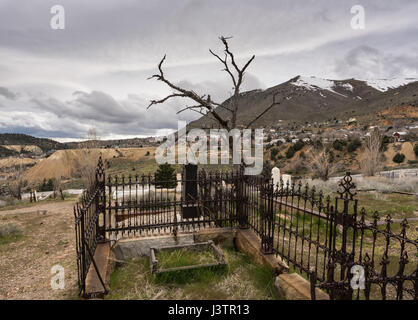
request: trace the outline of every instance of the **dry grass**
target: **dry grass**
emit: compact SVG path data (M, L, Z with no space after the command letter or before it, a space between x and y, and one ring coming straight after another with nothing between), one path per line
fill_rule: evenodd
M418 178L414 177L408 177L401 179L390 179L383 177L356 177L352 179L356 186L356 190L367 190L374 189L378 192L382 193L399 192L403 192L418 193ZM312 180L306 180L302 181L304 184L307 183L311 186L315 186L318 191L321 190L326 194L330 194L337 190L338 186L338 182L333 180L324 181L317 179Z
M403 164L405 164L410 160L415 160L416 158L415 154L413 150L415 142L405 142L401 143L393 143L388 145L388 149L384 153L386 160L384 164L384 165L388 167L396 167L400 165L395 163L392 160L396 153L400 152L401 153L405 155L405 160Z

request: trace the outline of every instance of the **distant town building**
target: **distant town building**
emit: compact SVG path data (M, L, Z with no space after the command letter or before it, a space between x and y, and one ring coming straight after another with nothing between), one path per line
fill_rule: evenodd
M407 133L408 132L394 132L392 136L394 141L397 142L402 142L406 141Z

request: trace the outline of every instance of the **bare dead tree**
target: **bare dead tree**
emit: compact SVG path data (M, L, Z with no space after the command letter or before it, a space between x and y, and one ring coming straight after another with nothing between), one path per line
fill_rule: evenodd
M369 134L371 135L366 136L364 147L363 158L361 162L361 170L364 176L373 176L381 169L382 163L382 152L381 148L382 144L382 136L377 127Z
M95 183L95 177L97 165L97 162L101 154L100 150L95 149L97 150L85 150L84 154L83 155L83 160L80 164L79 170L79 174L82 178L85 189L91 186Z
M85 144L84 144L87 149L99 148L100 146L100 138L99 136L96 128L92 127L87 131L87 135L86 139Z
M65 194L64 196L63 186L62 177L58 178L54 178L53 181L53 192L54 200L56 197L58 192L60 194L61 200L65 200Z
M338 171L339 168L337 164L333 163L331 160L331 156L328 150L324 147L318 150L314 150L310 155L310 158L308 162L309 166L315 177L322 179L323 181L327 181L331 175Z
M11 174L7 183L7 189L9 194L13 197L19 200L22 200L22 194L25 184L23 180L23 174L24 170L22 165L20 164L16 166L15 167Z
M240 89L243 83L246 70L255 58L255 54L247 60L243 67L239 67L233 53L230 49L228 41L231 37L226 37L222 36L218 37L224 46L224 51L222 56L209 49L209 51L223 66L222 71L226 72L231 80L233 85L233 90L232 95L227 105L213 101L210 95L206 94L201 96L196 93L192 90L187 90L176 85L166 78L162 67L167 55L164 55L158 66L159 73L151 76L147 79L155 79L164 83L173 90L173 93L160 100L152 100L147 108L157 104L161 104L172 98L187 98L193 101L194 105L188 105L176 113L178 114L187 110L196 112L204 116L210 114L219 123L220 127L229 130L235 128L237 124L237 115L239 108ZM278 92L273 97L273 103L246 125L247 129L256 121L264 115L274 106L281 104L277 100ZM220 115L218 110L225 109L230 117Z

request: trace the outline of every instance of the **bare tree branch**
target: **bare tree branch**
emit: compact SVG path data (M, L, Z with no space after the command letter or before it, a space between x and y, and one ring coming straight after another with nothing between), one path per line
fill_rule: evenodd
M229 47L228 40L232 37L227 37L221 36L220 39L224 46L224 58L209 49L209 52L221 62L224 68L223 70L229 74L233 84L233 94L231 98L229 107L212 101L210 95L199 96L193 91L182 88L165 78L163 68L163 64L166 58L165 54L158 66L159 73L151 76L147 79L155 79L163 82L174 91L173 93L160 100L151 100L148 108L153 105L163 103L172 98L180 97L183 98L188 98L197 103L197 105L191 106L187 106L176 113L180 113L187 110L193 111L203 115L212 115L219 124L222 127L229 130L235 128L239 104L240 88L243 82L244 77L244 73L255 57L254 54L245 64L240 70L235 60L235 57ZM225 118L217 112L216 108L221 108L226 110L231 113L231 119ZM207 113L203 112L207 109Z
M159 100L154 100L150 102L148 108L156 104L162 103L174 97L180 97L189 98L201 105L208 110L223 127L228 128L228 122L219 115L215 110L215 106L211 100L210 96L208 94L207 99L203 99L207 95L201 96L197 95L196 93L191 90L186 90L175 85L165 78L162 66L166 58L165 54L163 58L158 65L159 73L152 76L148 79L154 78L167 84L171 88L175 90L176 92L170 95L163 99Z
M230 76L234 86L235 88L237 84L237 82L234 76L230 70L227 62L227 53L225 53L225 57L224 59L220 58L220 56L215 53L210 49L209 48L210 53L218 59L225 67L223 70L223 71L227 72Z
M248 124L247 124L246 128L248 128L259 119L263 116L270 110L275 106L280 105L283 101L285 97L279 102L276 101L276 97L283 92L280 91L278 92L276 92L273 96L273 101L271 105L269 106L262 112L257 116ZM291 90L290 94L291 98L292 96L295 92L295 90Z

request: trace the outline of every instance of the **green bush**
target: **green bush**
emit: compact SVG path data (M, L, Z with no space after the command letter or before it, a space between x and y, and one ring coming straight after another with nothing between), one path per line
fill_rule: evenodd
M53 191L54 189L55 184L56 180L52 178L47 180L45 178L42 183L39 185L38 190L41 192L49 191Z
M294 150L297 151L301 150L304 146L306 144L301 140L299 139L293 146Z
M392 158L393 162L397 163L401 163L404 162L405 158L405 155L401 153L397 153L393 158L393 160Z
M320 139L318 139L314 141L313 140L313 144L314 148L318 149L322 149L323 148L323 144L321 140Z
M351 153L352 152L356 151L361 145L361 141L357 138L349 142L349 144L347 146L347 151Z
M273 148L271 151L270 159L273 161L274 161L279 151L278 149Z
M293 146L289 146L289 147L286 152L286 158L289 159L293 157L295 153L295 150Z
M388 136L384 135L382 138L380 150L383 152L387 151L388 147L388 145L390 142L390 138Z
M344 150L345 142L343 142L337 139L337 140L334 141L332 145L333 148L338 151L342 151Z

